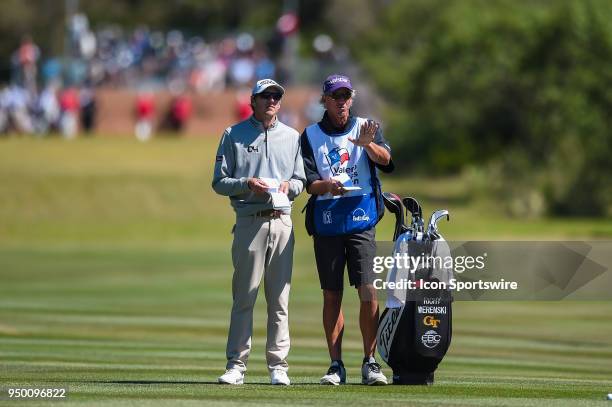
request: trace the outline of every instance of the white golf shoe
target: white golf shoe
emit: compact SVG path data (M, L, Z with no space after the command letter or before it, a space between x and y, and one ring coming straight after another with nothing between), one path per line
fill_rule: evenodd
M224 374L218 378L218 383L222 384L239 385L244 383L244 373L235 368L231 368L226 370Z
M325 385L338 385L346 383L346 371L342 361L332 361L332 362L326 374L320 380L320 384Z
M290 380L286 372L286 371L279 369L275 369L270 372L271 382L272 385L290 385Z
M387 379L381 371L380 365L377 363L373 357L365 358L364 359L362 367L362 384L377 386L382 385L387 385L388 383Z

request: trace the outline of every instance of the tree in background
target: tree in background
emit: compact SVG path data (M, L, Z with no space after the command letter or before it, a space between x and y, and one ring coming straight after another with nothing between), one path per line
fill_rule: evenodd
M474 165L485 167L491 184L502 199L514 202L515 213L533 215L545 208L549 213L568 215L602 215L609 211L612 200L611 182L612 161L608 158L612 150L612 3L604 1L452 1L416 0L389 2L374 15L375 21L362 30L352 43L352 49L388 100L387 133L393 142L395 156L405 169L438 173L455 172Z

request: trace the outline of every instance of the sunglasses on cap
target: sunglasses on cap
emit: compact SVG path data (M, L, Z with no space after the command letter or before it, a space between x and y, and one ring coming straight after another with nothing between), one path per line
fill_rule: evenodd
M335 100L339 100L342 99L346 100L350 99L353 95L354 94L350 91L344 90L338 90L327 95L330 97Z
M282 93L278 92L261 92L263 93L259 93L257 96L262 98L263 99L269 100L273 98L273 99L278 101L282 99L283 95Z

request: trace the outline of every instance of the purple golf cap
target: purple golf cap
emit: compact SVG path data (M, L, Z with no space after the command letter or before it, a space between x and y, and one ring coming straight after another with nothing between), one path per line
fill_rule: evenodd
M333 92L339 89L344 88L348 89L352 91L353 89L349 78L344 75L335 74L328 76L323 85L323 93L328 94Z

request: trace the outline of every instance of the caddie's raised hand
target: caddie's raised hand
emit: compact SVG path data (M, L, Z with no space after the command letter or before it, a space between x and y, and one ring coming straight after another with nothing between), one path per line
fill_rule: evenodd
M248 186L250 190L254 192L255 194L260 195L266 194L269 187L265 182L258 178L249 178L247 181Z
M361 147L365 147L373 141L377 131L379 127L378 123L372 120L367 120L361 125L360 130L359 137L356 139L349 138L349 141L356 145Z

